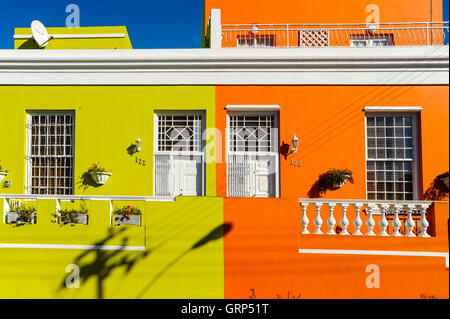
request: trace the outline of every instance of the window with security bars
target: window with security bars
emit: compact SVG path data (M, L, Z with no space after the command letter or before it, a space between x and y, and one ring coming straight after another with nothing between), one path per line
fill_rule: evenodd
M159 114L157 117L157 150L160 152L172 152L176 151L183 152L202 152L202 131L201 133L202 122L201 115L167 115Z
M250 35L246 36L239 36L237 40L238 47L274 47L275 45L275 38L273 35L269 35L253 36Z
M27 191L31 194L41 194L72 195L73 191L74 131L74 114L71 112L60 112L56 113L29 113L27 121L28 146L27 147L27 169L28 173L27 180Z
M393 44L393 36L389 35L360 35L356 36L351 36L350 42L351 46L356 47L377 47L392 46Z
M416 134L416 119L414 115L377 115L366 116L366 139L367 159L366 163L367 185L367 199L372 200L411 200L415 199L415 191L416 153L417 149Z
M275 115L230 115L229 118L229 152L276 152L275 146L276 144L276 140L275 136L276 130Z

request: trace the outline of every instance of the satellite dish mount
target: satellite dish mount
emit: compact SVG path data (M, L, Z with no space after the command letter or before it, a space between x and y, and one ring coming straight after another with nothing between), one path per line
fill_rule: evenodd
M44 48L53 37L49 35L45 27L40 21L36 20L33 20L31 24L31 30L33 38L36 43L39 47L40 48Z

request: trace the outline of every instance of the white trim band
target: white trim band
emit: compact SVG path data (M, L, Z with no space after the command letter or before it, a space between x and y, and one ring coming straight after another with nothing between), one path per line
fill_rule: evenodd
M144 251L146 247L142 246L117 246L95 245L69 245L47 244L14 244L0 243L0 248L10 248L33 249L53 249L86 250L113 250L118 251L116 250L137 251Z
M278 105L227 105L225 110L232 111L278 111L280 110L280 106Z
M0 50L0 85L427 85L448 84L449 62L449 46L439 47L408 47L364 48L330 48L212 49L89 50Z
M423 110L423 108L419 106L370 106L366 106L364 109L365 112L419 112Z
M125 38L126 35L123 33L106 33L104 34L49 34L49 36L55 39L72 39L91 38ZM14 34L14 39L29 39L33 37L31 34L27 35L17 34L18 35Z
M366 250L351 250L329 249L299 249L299 253L324 254L337 254L360 255L373 255L396 256L405 256L428 257L445 257L446 267L449 267L449 253L439 252L424 252L402 251L388 251Z

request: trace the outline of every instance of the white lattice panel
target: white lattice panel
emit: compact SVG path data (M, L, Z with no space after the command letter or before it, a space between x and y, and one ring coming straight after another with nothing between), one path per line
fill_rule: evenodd
M328 30L307 30L305 31L300 31L300 47L325 47L329 45L329 35Z

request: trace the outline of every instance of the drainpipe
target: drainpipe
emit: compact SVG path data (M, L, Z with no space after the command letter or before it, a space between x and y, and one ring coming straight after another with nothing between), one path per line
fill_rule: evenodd
M210 48L213 49L219 49L222 47L222 43L221 18L221 10L219 9L211 9L211 16L210 14L211 19L210 30L211 30L210 43Z

